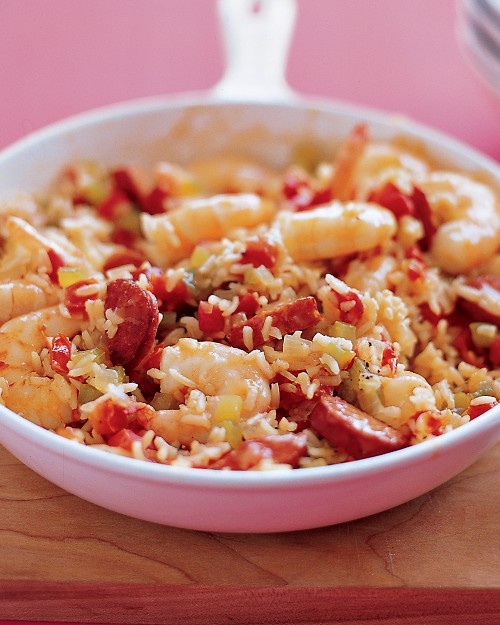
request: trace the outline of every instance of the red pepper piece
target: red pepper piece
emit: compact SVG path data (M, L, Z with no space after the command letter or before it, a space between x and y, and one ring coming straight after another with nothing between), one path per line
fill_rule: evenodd
M218 306L211 304L207 301L200 301L198 307L198 321L201 332L211 335L222 332L224 330L225 320L221 310Z
M58 334L52 338L52 344L50 350L50 361L52 369L57 373L64 375L69 373L68 364L71 358L71 343L67 337L62 334Z
M276 246L262 237L254 237L246 240L246 249L242 254L241 263L251 263L254 267L263 266L270 268L276 264L278 253Z

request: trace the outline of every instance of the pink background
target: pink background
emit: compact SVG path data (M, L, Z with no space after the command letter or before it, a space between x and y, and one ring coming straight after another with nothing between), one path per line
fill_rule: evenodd
M224 66L224 57L214 0L0 0L0 149L35 129L66 116L98 106L138 97L209 89L220 79ZM291 86L303 94L332 98L405 114L456 137L500 160L500 101L484 85L465 58L456 37L456 0L298 0L298 19L290 53L287 76Z

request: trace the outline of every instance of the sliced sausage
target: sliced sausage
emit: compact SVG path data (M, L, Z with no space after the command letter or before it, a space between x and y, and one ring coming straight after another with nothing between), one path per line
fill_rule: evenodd
M344 450L354 459L359 459L379 455L408 446L408 440L407 436L385 424L381 421L350 404L339 397L323 396L319 401L310 416L311 427L328 441L332 446Z
M129 279L118 279L108 283L105 301L105 310L111 309L117 313L123 320L117 327L116 333L108 341L110 359L114 365L121 365L134 368L149 354L153 347L159 322L159 313L156 299L150 292L143 289L135 282Z
M294 468L298 468L299 460L307 453L306 436L299 434L291 433L287 434L262 437L244 441L240 446L232 450L209 467L216 469L229 468L233 470L248 470L254 467L262 460L271 460L279 464L289 464Z
M282 305L269 312L263 312L256 315L248 320L243 324L234 327L230 332L228 336L228 340L231 345L242 349L246 349L245 343L243 339L243 331L245 326L251 327L253 331L253 346L257 347L265 343L266 339L262 332L263 327L266 320L269 315L272 319L272 326L278 328L283 335L306 329L315 326L321 319L321 315L318 310L316 301L313 297L309 296Z

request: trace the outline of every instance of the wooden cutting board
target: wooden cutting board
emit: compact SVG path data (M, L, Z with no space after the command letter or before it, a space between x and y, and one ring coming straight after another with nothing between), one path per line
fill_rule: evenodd
M432 625L436 623L500 624L500 501L499 482L500 448L499 444L466 471L433 492L392 510L347 524L314 530L279 534L241 535L195 532L152 524L118 515L77 498L41 478L0 447L0 619L10 620L103 623L187 623L197 625L240 623L276 624L335 623L396 623Z

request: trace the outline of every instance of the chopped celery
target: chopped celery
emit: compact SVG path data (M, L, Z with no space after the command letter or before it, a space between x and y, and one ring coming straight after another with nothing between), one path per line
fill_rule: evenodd
M94 349L85 349L81 351L75 352L71 357L71 368L74 369L82 366L84 359L89 365L94 362L99 365L104 362L105 355L104 350L99 347L94 347Z
M327 335L334 337L344 338L353 342L356 338L356 328L351 324L339 321L335 321L334 324L330 325L327 330Z
M349 367L355 357L355 352L349 349L347 349L332 342L325 346L325 352L334 358L337 362L341 370Z
M151 402L151 406L156 410L169 410L178 408L178 402L170 395L164 393L156 392Z
M240 426L236 423L230 420L223 420L219 425L225 429L225 440L229 443L232 448L236 448L241 444L242 440L242 434Z
M191 255L189 265L193 268L198 268L202 266L208 259L212 255L207 248L202 246L196 246Z
M82 405L90 402L95 400L103 394L100 391L94 387L88 384L82 384L79 391L78 396L78 405Z
M366 371L364 363L360 358L355 358L352 365L349 370L349 380L350 384L354 390L359 390L360 386L360 378Z
M123 213L117 216L114 221L115 227L121 229L134 233L139 234L141 230L141 212L130 207L130 209Z

